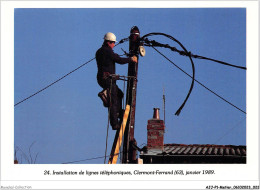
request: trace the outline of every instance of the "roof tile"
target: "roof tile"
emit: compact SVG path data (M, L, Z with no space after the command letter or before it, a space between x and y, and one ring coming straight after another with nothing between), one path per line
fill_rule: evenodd
M224 156L246 156L246 146L223 145L211 145L207 144L205 145L193 144L189 145L181 144L165 144L164 146L164 150L162 154L167 155L196 155Z

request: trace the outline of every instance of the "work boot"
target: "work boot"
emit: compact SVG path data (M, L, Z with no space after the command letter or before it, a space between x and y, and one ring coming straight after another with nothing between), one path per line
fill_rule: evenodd
M111 127L113 128L111 129L115 130L119 130L121 126L118 124L115 125Z
M102 91L98 93L98 95L101 99L103 103L104 108L105 107L109 107L109 98L107 97L109 97L107 92L109 91L106 89L105 89L103 90Z

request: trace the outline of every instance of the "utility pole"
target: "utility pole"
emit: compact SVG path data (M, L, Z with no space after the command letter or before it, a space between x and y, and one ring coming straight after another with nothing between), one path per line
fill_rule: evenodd
M137 56L137 63L129 63L128 68L128 74L126 102L126 108L120 130L117 130L111 152L108 164L115 164L117 161L120 145L121 147L122 138L124 135L123 146L123 150L122 163L137 163L137 158L136 150L133 145L136 145L136 141L134 138L135 116L136 100L137 79L138 63L138 57L140 41L140 33L138 28L139 27L135 26L130 29L129 44L129 56Z
M135 144L136 146L136 141L134 138L135 119L136 99L137 82L138 66L138 60L137 63L129 63L128 68L128 76L132 76L128 79L127 86L126 104L130 106L130 111L126 127L125 136L124 134L123 154L122 163L135 163L137 162L137 158L136 151L133 147L132 145ZM140 32L137 26L133 26L130 31L129 44L129 52L130 56L137 56L137 60L138 58L138 50L140 43Z

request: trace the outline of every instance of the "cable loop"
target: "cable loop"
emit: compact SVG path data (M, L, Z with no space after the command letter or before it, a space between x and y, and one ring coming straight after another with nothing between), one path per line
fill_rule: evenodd
M239 66L230 64L225 62L209 58L202 56L197 55L193 55L190 51L188 52L182 44L177 40L173 37L169 35L162 33L157 33L153 32L155 33L149 33L143 36L140 40L143 44L143 45L154 48L158 53L158 50L153 47L162 47L170 49L172 51L178 52L180 55L184 56L188 56L191 62L192 66L193 75L192 76L192 81L189 92L188 93L183 103L180 107L176 112L175 115L179 115L189 97L193 88L194 83L195 79L195 67L193 62L192 57L195 58L208 60L223 64L224 65L230 66L246 70L246 67ZM152 35L161 35L166 37L176 42L181 46L184 51L179 50L175 47L172 47L168 44L162 44L154 40L150 40L146 37L150 36L154 36ZM238 108L241 111L245 113L244 111Z
M191 56L183 45L183 44L178 41L178 40L171 36L163 33L149 33L145 35L139 40L142 41L148 42L148 45L153 47L154 46L162 46L164 47L165 45L160 43L153 40L151 41L147 39L148 36L159 35L165 36L166 37L174 41L180 45L184 51L189 57L192 67L192 80L189 91L184 101L177 111L176 111L175 115L179 116L180 113L187 101L192 91L194 85L195 73L195 67L192 59ZM167 45L166 46L167 48Z

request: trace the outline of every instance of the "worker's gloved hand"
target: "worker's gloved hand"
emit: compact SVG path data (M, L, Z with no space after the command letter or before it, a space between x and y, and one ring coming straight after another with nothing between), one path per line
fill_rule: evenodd
M137 63L137 61L138 61L136 56L132 56L134 57L131 57L132 62Z

